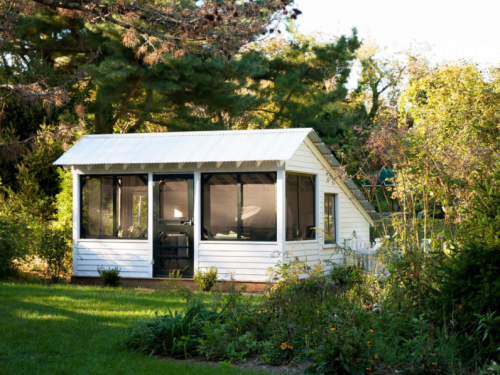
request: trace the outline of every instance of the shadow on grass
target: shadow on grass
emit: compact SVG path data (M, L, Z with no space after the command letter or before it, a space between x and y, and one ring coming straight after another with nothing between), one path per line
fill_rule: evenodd
M17 375L24 374L167 374L253 374L257 372L240 369L217 366L206 366L185 362L175 362L149 357L135 353L125 348L122 343L128 328L133 327L138 320L150 318L155 311L162 312L168 309L182 309L183 303L182 298L158 292L139 293L130 289L116 289L93 287L63 286L48 286L12 283L0 283L0 358L1 366L0 373Z

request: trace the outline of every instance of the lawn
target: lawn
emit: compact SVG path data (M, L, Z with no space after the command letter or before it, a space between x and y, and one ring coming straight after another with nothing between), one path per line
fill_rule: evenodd
M50 286L20 283L0 283L0 374L87 374L194 374L198 375L213 374L266 374L266 373L225 366L208 366L196 363L172 361L137 354L123 347L121 342L126 330L139 320L151 317L155 311L162 312L168 308L181 309L183 301L178 297L155 291L139 289L116 289L67 285Z

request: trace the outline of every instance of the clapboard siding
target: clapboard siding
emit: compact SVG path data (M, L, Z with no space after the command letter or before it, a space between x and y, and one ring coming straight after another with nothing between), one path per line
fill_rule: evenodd
M337 242L339 246L344 246L344 240L352 238L354 231L359 240L369 241L369 223L361 211L363 209L353 202L354 199L346 187L342 188L339 182L333 181L331 177L334 173L309 139L306 139L299 147L292 158L286 162L286 171L314 174L318 185L316 226L320 229L317 242L291 243L285 243L285 262L296 257L305 261L310 265L320 261L342 261L342 256L330 245L324 245L324 236L322 232L324 225L323 221L324 209L324 197L325 193L337 194Z
M77 251L74 257L76 257L76 276L98 276L97 268L100 267L108 268L119 267L121 277L147 278L151 276L152 264L151 266L150 241L106 240L85 240L77 242Z
M269 280L269 268L277 264L281 259L278 244L270 244L248 243L243 242L221 243L200 242L198 253L198 268L202 270L214 266L218 269L220 280L229 280L232 275L236 281L252 281L263 282Z
M294 260L298 259L302 261L306 262L307 265L311 265L315 264L319 262L319 241L307 241L301 242L286 243L285 248L285 255L284 260L285 262Z

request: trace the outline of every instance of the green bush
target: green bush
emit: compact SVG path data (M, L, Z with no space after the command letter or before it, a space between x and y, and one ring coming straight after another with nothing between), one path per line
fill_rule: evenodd
M437 294L440 298L434 298L434 308L438 321L452 320L458 330L463 331L474 337L474 344L471 348L471 355L479 352L487 359L500 359L500 325L496 319L487 319L488 316L500 316L500 163L493 171L493 177L488 179L478 179L473 188L475 195L470 205L463 213L465 220L460 230L456 243L451 246L451 256L449 262L443 262L440 268L442 281Z
M235 292L225 295L216 291L208 297L191 299L182 311L167 314L142 323L129 333L125 342L127 346L142 353L182 358L200 356L207 360L235 362L257 357L262 362L270 364L311 363L306 374L363 374L378 370L389 370L411 374L471 373L475 369L473 364L461 361L460 354L470 343L457 332L439 326L426 314L419 315L419 309L410 302L398 310L396 302L389 303L384 299L400 298L400 294L386 293L391 287L386 276L378 281L350 275L359 271L346 266L336 271L339 275L347 275L348 284L353 280L353 286L347 288L345 283L334 283L330 274L325 274L319 266L309 267L304 260L278 264L271 272L271 278L275 281L261 298L256 300ZM482 335L496 323L491 317L483 317ZM361 287L366 293L359 293Z
M59 282L64 275L68 273L68 258L71 252L71 245L70 234L68 231L49 226L41 228L38 232L39 237L36 246L36 253L46 264L46 273L53 283Z
M26 242L27 238L28 228L15 222L14 220L4 215L0 214L0 278L14 277L16 273L16 261L20 261L25 260L29 253L29 249Z
M102 266L97 269L101 279L104 285L114 287L116 287L120 285L120 268L118 267L106 269Z
M129 332L125 340L125 345L136 351L150 355L165 355L177 358L187 358L198 354L198 343L203 334L202 327L208 322L216 321L220 318L221 314L210 310L204 305L202 300L199 299L187 304L182 311L173 311L169 310L169 314L163 315L156 314L154 319L140 323L136 328Z
M332 281L338 284L348 286L358 283L362 282L364 277L364 271L362 266L358 266L351 264L339 264L333 263L329 272L329 276Z
M192 297L193 293L189 288L189 287L184 284L182 275L180 270L173 270L169 271L168 278L160 283L160 287L163 292L170 294L176 294L182 296L185 300L189 300Z
M217 268L212 266L208 270L204 272L200 270L196 271L193 277L194 282L195 282L199 289L205 292L209 291L216 285L217 281L218 272Z

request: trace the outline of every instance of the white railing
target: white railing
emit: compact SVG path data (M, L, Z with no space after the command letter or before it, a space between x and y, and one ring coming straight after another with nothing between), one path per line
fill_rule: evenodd
M345 248L351 250L349 257L352 262L359 266L363 266L364 270L368 272L378 272L380 269L380 265L375 255L382 244L382 239L378 238L373 243L359 240L357 239L345 239Z
M344 239L344 248L350 250L349 259L355 264L363 267L366 272L378 272L383 270L383 268L376 256L378 251L382 246L384 239L380 238L375 239L375 242L367 242L354 238L350 239ZM431 239L421 239L420 248L424 250L426 254L428 253L431 245ZM401 255L398 249L394 246L393 252Z

